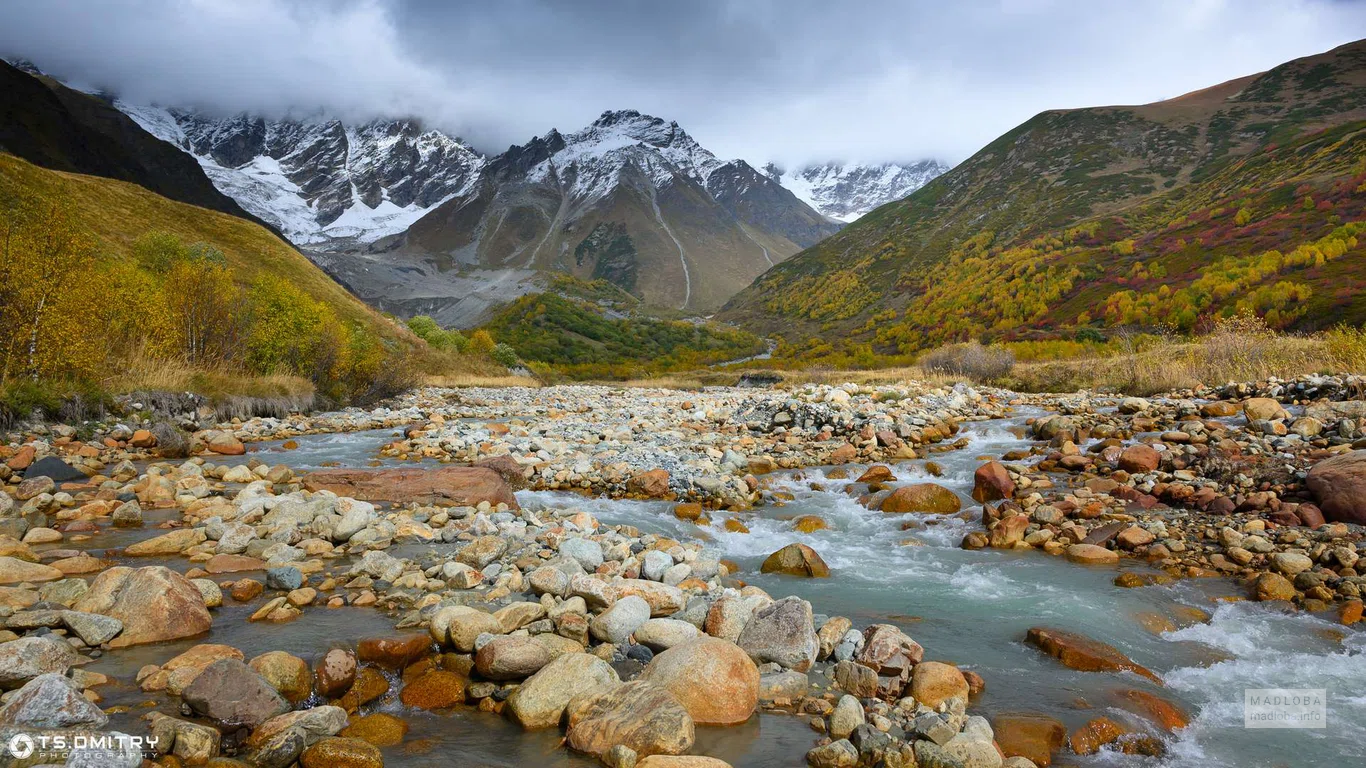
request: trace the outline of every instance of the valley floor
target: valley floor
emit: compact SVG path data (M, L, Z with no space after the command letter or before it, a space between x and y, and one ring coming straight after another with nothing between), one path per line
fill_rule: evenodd
M257 765L423 765L436 758L505 765L585 765L682 752L710 756L735 766L898 764L1030 765L1061 759L1083 765L1264 766L1366 759L1354 730L1366 713L1355 694L1366 681L1358 552L1363 543L1366 425L1361 376L1314 376L1175 391L1149 399L1091 394L1037 395L965 383L867 377L862 383L786 382L777 388L598 386L420 388L371 409L202 423L173 461L170 435L145 423L20 428L0 448L0 578L7 637L0 644L5 739L26 728L105 729L163 737L157 748L189 761L220 752ZM1258 731L1241 727L1243 687L1328 688L1327 730ZM101 765L137 765L141 754L98 756ZM47 715L53 697L67 702L60 723ZM567 751L556 747L568 708Z

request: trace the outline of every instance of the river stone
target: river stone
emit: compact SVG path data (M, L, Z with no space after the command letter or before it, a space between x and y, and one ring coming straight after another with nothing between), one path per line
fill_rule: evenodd
M790 596L772 603L756 611L739 636L737 643L758 664L773 662L785 668L806 673L814 663L820 646L813 625L813 615L810 603L795 596Z
M51 635L23 637L0 644L0 687L6 690L19 687L37 676L49 673L63 674L71 667L89 662L67 643Z
M62 623L89 646L96 647L113 639L123 628L123 624L119 619L99 614L68 610L61 613Z
M1306 477L1306 482L1326 520L1331 521L1366 525L1366 450L1357 450L1327 459L1316 464L1310 469Z
M427 634L413 633L397 636L364 638L357 645L357 657L360 662L373 664L391 671L399 672L431 652L431 639Z
M600 641L621 644L625 643L634 631L650 619L651 612L649 604L641 597L631 595L621 599L592 619L589 630L592 636Z
M702 637L679 644L656 655L641 674L639 679L654 683L668 690L684 707L695 723L703 725L732 725L747 721L758 703L760 675L754 663L744 651L734 643L716 638Z
M1161 461L1161 453L1149 445L1140 443L1126 447L1121 453L1118 462L1119 468L1130 473L1137 474L1152 472L1157 469Z
M680 702L664 688L646 681L637 680L598 694L587 700L571 715L566 742L572 750L599 757L614 745L625 745L641 756L660 754L680 755L693 746L695 736L694 722Z
M339 733L347 724L346 711L337 706L322 705L316 707L285 713L268 720L255 729L246 743L255 764L269 768L285 768L297 760L304 749L320 740Z
M503 633L511 633L546 616L547 611L545 606L539 603L529 602L514 602L496 611L493 615L500 623Z
M1284 418L1289 415L1277 400L1270 398L1250 398L1242 403L1242 409L1245 417L1249 423L1260 420L1275 420Z
M730 764L724 761L713 757L689 755L651 755L645 757L635 764L635 768L732 768Z
M158 739L157 752L173 754L189 765L202 765L218 754L221 742L221 734L216 728L187 721L153 712L149 714L151 721L150 734ZM277 768L277 766L264 761L260 761L261 768Z
M71 607L77 611L102 614L120 620L123 624L123 631L110 641L110 646L116 648L195 636L210 630L212 621L201 592L182 575L162 566L152 566L137 569L119 566L100 573L87 591Z
M795 576L821 578L828 577L830 573L828 566L816 551L807 545L799 543L791 543L768 556L761 566L761 573L778 573Z
M248 662L249 666L259 674L289 702L296 705L308 699L313 692L313 674L304 660L285 651L269 651L255 657Z
M490 536L477 537L464 546L456 555L457 561L476 569L482 569L497 559L507 551L507 542L500 536Z
M231 659L242 660L244 657L241 651L233 647L221 644L199 644L190 648L166 662L158 670L141 681L141 687L145 692L165 690L174 695L179 695L211 664L221 659Z
M616 671L604 660L586 653L568 653L554 659L524 682L508 700L508 709L513 720L526 729L552 728L558 725L570 700L576 696L586 695L618 685L620 681Z
M672 557L667 553L656 550L650 550L643 554L642 559L641 574L645 579L653 581L661 581L666 570L673 566L674 562Z
M558 569L548 566L542 566L533 570L528 577L528 582L533 592L538 595L550 594L559 597L564 597L568 593L570 577Z
M400 692L400 701L405 705L413 708L431 710L448 708L466 702L467 679L456 672L442 669L434 669L408 682Z
M919 513L954 514L961 510L961 501L955 492L934 483L918 483L896 489L882 501L880 510L887 513Z
M400 468L375 470L349 469L320 470L304 475L301 482L308 491L329 490L340 496L369 502L384 501L429 505L477 507L482 501L494 506L505 503L509 509L520 509L511 488L496 471L484 467L444 466L436 469L422 468Z
M829 718L828 732L833 739L844 739L849 737L857 727L865 722L865 715L864 710L858 699L851 695L845 694L839 700Z
M859 764L859 752L848 739L840 739L830 743L812 748L806 755L806 761L811 768L853 768ZM929 742L917 742L917 751L920 745ZM920 766L927 766L926 762L921 761Z
M1253 588L1256 599L1260 601L1292 601L1296 595L1295 587L1291 581L1276 573L1264 572L1258 576Z
M243 725L254 727L290 710L289 704L269 683L242 661L235 659L220 659L207 666L182 693L182 699L198 714L221 724L232 726Z
M1082 671L1132 671L1161 685L1161 679L1149 670L1135 663L1114 647L1076 633L1043 627L1034 627L1027 631L1026 641L1057 659L1065 666Z
M111 517L111 521L114 527L127 528L140 527L143 523L143 512L138 502L134 499L119 505L114 511Z
M520 680L532 675L547 665L551 659L549 651L542 645L536 642L530 636L502 636L493 639L479 649L475 657L475 668L481 676L488 680L497 681Z
M1012 498L1016 487L1004 465L997 461L989 461L978 467L974 474L974 486L971 494L972 498L980 503Z
M943 702L954 697L960 698L966 703L969 697L969 687L966 679L958 668L952 665L933 661L923 661L913 668L911 683L911 694L916 700L929 707L936 708Z
M707 634L734 642L738 640L745 626L759 608L772 602L768 597L760 595L743 596L737 595L726 595L712 603L702 627Z
M1116 552L1095 544L1080 543L1071 545L1065 550L1065 557L1070 561L1083 564L1113 564L1118 562L1119 556Z
M40 478L50 478L54 483L83 482L87 481L87 476L61 459L54 456L48 456L37 460L24 471L24 480L30 480Z
M378 747L386 747L398 745L402 742L409 729L407 722L400 718L386 712L376 712L355 719L350 724L340 731L341 736L360 739Z
M568 538L561 543L559 550L561 554L573 558L586 572L591 572L597 569L603 562L603 551L601 545L597 542L589 539L579 538Z
M483 611L467 606L447 606L437 610L433 615L429 627L430 636L439 643L450 646L462 653L471 653L475 651L475 642L480 634L502 634L502 623L494 616Z
M160 556L175 555L206 540L204 530L197 528L176 530L147 540L138 542L125 548L123 553L128 556Z
M44 582L53 581L64 578L65 574L57 568L8 556L0 556L0 584L14 584L28 582Z
M339 737L326 737L304 751L300 759L301 768L383 768L384 763L382 754L378 748L360 739Z
M1056 719L1045 715L1032 714L1001 714L992 719L994 737L1005 757L1026 757L1040 767L1051 765L1053 757L1061 748L1067 737L1066 727Z
M295 566L282 566L268 569L266 573L266 586L270 589L289 591L301 588L303 584L303 573Z
M63 674L58 672L49 672L35 677L8 698L0 713L0 723L38 728L66 728L84 726L103 728L109 719L98 707L86 699L77 685Z
M606 592L611 601L618 601L628 596L637 596L645 600L650 608L652 617L667 617L684 609L687 603L685 594L676 586L640 579L622 579L606 584Z
M697 627L685 621L674 619L650 619L637 628L634 633L636 642L649 648L656 653L663 651L698 637L702 634Z
M356 677L357 667L356 657L351 651L341 648L332 648L318 661L314 670L318 693L326 698L336 698L344 694L352 685Z

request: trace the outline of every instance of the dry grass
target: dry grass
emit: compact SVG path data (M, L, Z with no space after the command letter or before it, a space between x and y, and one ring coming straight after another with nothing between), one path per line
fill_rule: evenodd
M463 372L438 375L427 376L422 379L421 384L426 386L450 388L483 387L542 387L542 382L534 377L505 374L491 374L472 372Z
M305 378L291 375L249 375L227 368L205 368L192 366L180 359L152 357L135 353L127 363L120 365L117 373L101 382L101 387L112 394L140 391L165 392L194 392L214 400L232 397L261 398L265 399L284 398L304 402L312 402L315 386Z

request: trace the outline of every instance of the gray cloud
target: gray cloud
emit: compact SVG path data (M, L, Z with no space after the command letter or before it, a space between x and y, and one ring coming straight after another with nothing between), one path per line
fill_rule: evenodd
M961 159L1042 109L1155 101L1256 71L1366 35L1366 5L1340 0L1150 0L1127 2L1072 0L963 0L959 2L772 0L694 0L672 3L623 0L453 0L125 0L121 2L46 0L6 6L0 50L29 58L59 76L115 90L132 99L232 111L277 113L323 109L350 117L417 115L494 152L555 127L574 130L605 109L634 108L676 120L719 155L794 163L816 160Z

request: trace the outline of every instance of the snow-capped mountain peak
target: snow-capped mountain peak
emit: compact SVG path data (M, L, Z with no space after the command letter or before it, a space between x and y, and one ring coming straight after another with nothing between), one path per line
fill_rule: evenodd
M407 119L386 119L351 125L322 114L276 120L244 113L221 119L186 110L160 108L118 101L114 104L150 132L194 155L216 186L253 213L277 227L296 245L317 245L337 241L367 242L404 231L427 211L475 184L486 161L460 140Z
M786 171L771 163L764 167L764 172L824 215L846 222L852 221L875 208L907 196L949 169L948 165L932 159L911 163L884 163L876 165L829 163L807 166Z

